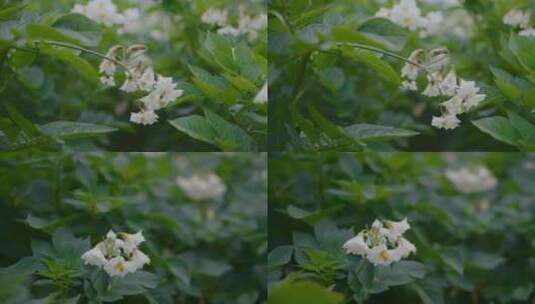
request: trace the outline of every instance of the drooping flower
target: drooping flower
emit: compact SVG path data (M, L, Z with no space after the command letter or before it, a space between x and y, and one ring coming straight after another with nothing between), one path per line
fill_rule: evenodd
M529 27L529 26L531 15L529 11L525 11L518 9L513 9L504 15L503 19L503 23L514 27L518 27L522 29L525 29Z
M199 200L217 199L223 196L226 191L226 186L223 182L220 177L213 173L211 173L204 175L195 175L187 178L185 177L178 177L176 180L177 185L184 191L187 196L195 200Z
M451 61L449 52L446 48L440 47L427 51L419 49L412 52L409 61L417 63L418 65L406 63L400 74L406 79L402 83L401 88L405 90L417 90L416 79L421 68L426 72L427 82L427 86L421 94L430 97L444 96L450 99L443 102L439 105L447 111L440 116L435 116L432 118L431 125L437 128L449 130L457 128L461 122L457 116L466 112L476 107L486 98L486 94L479 94L480 88L476 86L475 81L466 81L457 77L454 67L451 67Z
M496 178L489 169L484 166L480 165L478 166L461 168L459 169L450 169L445 172L446 177L453 185L457 190L463 193L473 193L487 191L492 189L496 186L498 182Z
M346 254L351 254L363 256L371 263L375 265L382 265L387 266L402 259L407 257L412 253L416 253L416 247L409 241L402 236L410 228L407 219L398 222L390 221L383 221L375 220L370 228L360 231L357 235L346 242L343 246Z
M145 265L150 263L150 258L137 247L145 240L141 232L134 234L121 233L116 234L111 229L107 234L104 240L88 251L84 253L81 257L85 265L91 265L102 269L111 276L116 276L123 277L129 273L133 273L140 269Z
M150 59L147 55L147 46L139 44L134 44L126 49L123 57L119 56L119 50L125 49L120 46L113 46L108 53L109 57L114 56L114 60L122 59L122 64L126 69L124 82L119 89L127 93L139 91L147 92L147 95L139 99L142 106L139 112L132 112L130 116L130 121L137 124L150 125L158 121L158 115L154 112L165 107L175 100L183 95L183 90L177 89L177 85L171 77L165 77L155 73ZM115 73L116 64L105 58L101 64L101 70L104 74L101 78L101 82L108 86L116 85L113 76L108 73Z

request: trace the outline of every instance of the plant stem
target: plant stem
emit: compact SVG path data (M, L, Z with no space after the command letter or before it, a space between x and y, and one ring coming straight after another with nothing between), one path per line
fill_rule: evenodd
M123 68L129 73L129 69L121 62L115 59L108 57L105 55L101 53L85 48L71 44L67 43L52 41L44 41L48 44L56 46L68 48L85 52L110 61L122 67Z
M410 64L414 65L422 70L430 77L432 81L438 83L438 79L433 75L433 73L428 70L426 66L410 60L404 57L398 55L394 53L378 48L366 45L355 43L345 43L345 45L353 47L374 52L397 59ZM438 88L441 96L445 95L442 89L439 84ZM342 42L337 45L344 45Z

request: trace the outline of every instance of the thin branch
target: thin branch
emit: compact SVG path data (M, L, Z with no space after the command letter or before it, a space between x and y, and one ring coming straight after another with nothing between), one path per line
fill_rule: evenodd
M51 45L63 47L81 51L81 52L85 52L110 61L124 68L128 73L129 71L128 67L121 62L115 59L108 57L105 55L101 53L88 49L74 45L67 43L52 41L45 40L46 43Z

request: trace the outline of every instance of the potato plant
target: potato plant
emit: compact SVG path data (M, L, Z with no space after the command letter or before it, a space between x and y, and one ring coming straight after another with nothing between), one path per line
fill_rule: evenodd
M267 75L266 40L267 19L263 0L248 1L90 0L53 0L33 1L3 0L0 6L0 150L15 151L27 149L58 150L65 148L77 150L162 151L248 151L265 150L267 134Z
M324 304L332 303L531 303L535 300L534 219L533 189L534 155L514 153L326 153L319 154L274 154L270 156L269 207L268 303ZM373 240L373 235L381 229L381 233L401 232L404 242L409 241L404 256L394 256L399 250L382 247L367 248L371 242L383 243L385 239Z
M535 90L533 55L535 51L535 37L534 2L525 0L435 0L290 1L271 0L269 6L270 119L269 143L272 151L291 150L303 151L334 150L338 151L387 150L432 151L487 151L534 150L535 129L533 113Z
M192 303L249 304L265 302L265 290L267 239L266 203L267 189L266 154L233 154L192 153L178 154L154 153L66 153L19 153L0 156L1 183L0 188L0 239L5 245L0 250L0 302L7 304L46 303L156 303L161 304ZM111 237L121 244L119 253L108 251ZM104 252L103 264L97 264L99 258L91 248ZM138 265L133 256L143 257Z

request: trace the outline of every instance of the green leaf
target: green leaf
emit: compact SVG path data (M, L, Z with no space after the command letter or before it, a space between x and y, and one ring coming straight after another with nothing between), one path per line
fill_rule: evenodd
M27 4L22 4L20 5L10 6L0 10L0 22L12 20L17 18L19 14L23 11Z
M215 142L224 150L241 151L252 151L256 150L256 145L253 139L241 128L227 121L215 113L209 110L205 110L205 115L206 119L217 135L214 138Z
M57 121L38 126L44 133L54 138L67 139L89 137L93 136L113 132L118 130L116 128L88 123L81 122L61 121Z
M273 268L282 266L290 262L293 252L293 246L287 245L285 246L279 246L272 250L268 256L268 267Z
M97 72L89 62L73 53L73 52L67 49L60 48L56 48L42 43L41 48L41 52L48 55L56 58L65 62L69 64L79 72L85 79L91 83L98 83L99 76Z
M29 120L24 117L19 113L17 109L12 106L8 104L4 104L10 117L27 135L32 136L36 136L41 135L41 132L36 125L35 125Z
M228 104L232 104L236 103L240 94L234 88L230 87L227 81L223 78L219 76L215 76L203 69L192 66L189 67L194 76L193 79L194 84L208 97L216 102L220 103L222 101Z
M287 280L273 287L269 291L268 300L268 304L280 304L284 303L301 304L339 304L343 303L344 299L343 295L330 291L326 288L316 283L303 281L299 282L295 282L291 280Z
M200 265L196 267L195 271L201 274L212 277L219 277L221 276L232 269L231 265L223 261L219 261L208 259L204 258L206 259L202 259Z
M380 58L376 53L366 50L359 49L350 47L344 47L342 50L343 54L349 57L361 62L377 72L381 78L390 83L398 87L401 84L402 80L398 73L394 70L390 64Z
M521 65L528 71L531 73L535 73L535 57L533 55L535 48L535 37L529 37L512 34L509 41L509 48L516 56Z
M188 116L182 117L169 121L171 125L177 129L198 140L211 144L215 144L216 132L204 117L197 115L192 115Z
M535 148L535 126L528 121L512 111L508 111L509 121L513 128L517 131L521 138L524 144Z
M366 21L359 26L359 31L365 35L369 38L379 43L384 46L388 49L394 51L400 51L404 48L407 38L407 33L403 28L387 19L381 18L373 18Z
M464 264L462 252L457 248L449 248L442 251L441 255L441 259L442 257L443 262L460 275L462 275L464 271Z
M325 134L332 138L348 138L343 129L340 127L334 124L327 119L318 111L311 105L309 105L308 109L311 117L320 127Z
M69 35L64 33L58 29L46 25L38 24L28 24L26 27L27 32L29 37L35 40L48 40L73 44L77 45L82 43L79 40Z
M386 126L366 124L356 124L344 128L347 135L356 140L375 140L390 139L406 137L415 136L419 134L418 132Z
M519 136L516 131L507 118L499 116L494 116L477 120L472 122L475 126L485 133L500 141L516 146L518 144Z
M527 82L519 78L517 78L498 68L491 67L491 70L495 78L495 82L500 91L510 100L519 104L524 90L530 85Z
M57 29L61 32L80 41L84 45L94 46L98 45L101 35L101 27L97 23L83 15L76 13L72 13L61 17L54 22L52 26Z

